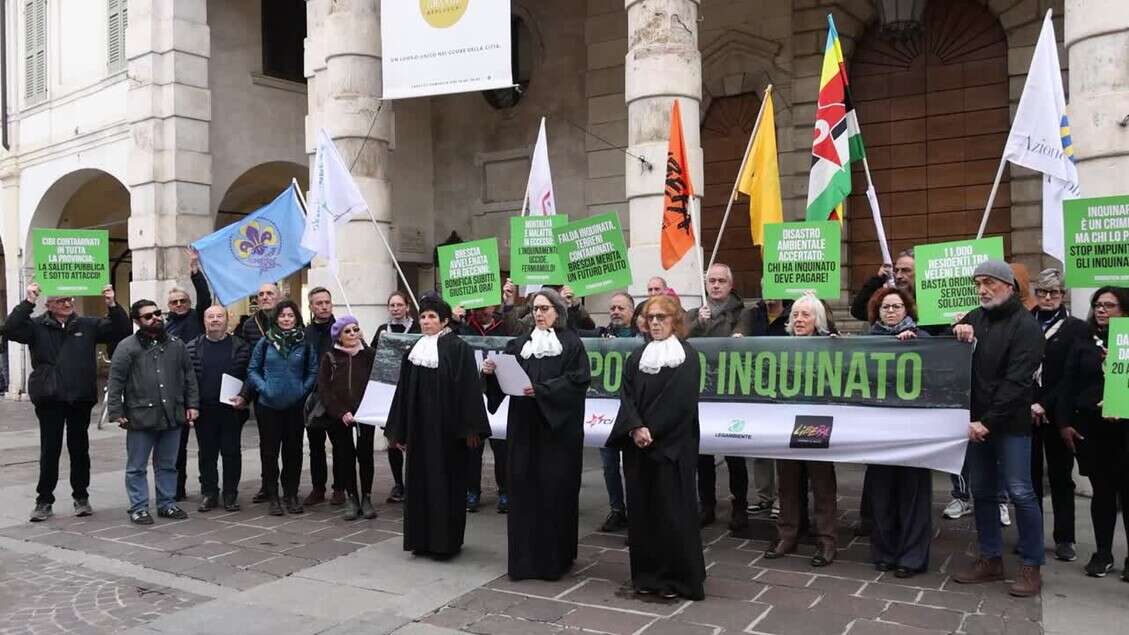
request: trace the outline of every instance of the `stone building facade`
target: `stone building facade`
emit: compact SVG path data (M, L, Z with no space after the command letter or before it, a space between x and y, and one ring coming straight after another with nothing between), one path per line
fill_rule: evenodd
M1053 9L1084 196L1124 193L1129 167L1129 16L1119 0L928 0L916 34L892 40L883 29L876 0L511 0L520 90L382 101L379 0L1 0L5 11L4 148L0 153L0 224L8 308L19 301L30 270L28 239L30 227L108 227L114 241L115 281L123 298L162 297L170 286L186 284L184 245L266 202L294 178L305 186L316 130L324 126L337 143L416 289L434 285L433 248L454 234L467 239L497 234L507 252L507 218L519 210L538 120L546 115L558 209L574 217L615 210L627 229L637 293L658 267L658 220L671 100L680 98L707 251L711 247L765 86L774 84L785 216L798 220L805 205L811 134L828 13L835 16L892 249L974 235L1046 9ZM364 217L340 232L343 281L350 302L370 332L382 315L385 298L399 284L372 223ZM1025 170L1008 168L988 232L1004 236L1009 257L1037 270L1050 261L1040 253L1040 180ZM879 263L866 202L851 198L844 235L844 300ZM718 258L733 265L743 295L759 294L760 256L747 239L747 206L738 200ZM667 276L689 300L699 284L690 257ZM315 284L338 287L317 263L288 284L292 296ZM21 377L21 351L11 347L12 376Z

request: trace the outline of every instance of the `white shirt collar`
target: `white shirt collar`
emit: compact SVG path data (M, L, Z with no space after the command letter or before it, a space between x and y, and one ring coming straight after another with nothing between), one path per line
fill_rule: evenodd
M445 328L435 335L425 335L420 337L413 346L409 354L408 359L413 365L433 369L438 367L439 360L437 343L439 338L451 331Z
M640 357L639 367L642 372L649 374L656 374L664 367L675 368L681 365L685 360L685 351L680 341L672 335L663 340L648 343Z
M520 353L522 358L528 359L532 356L538 358L559 356L562 352L563 348L553 329L544 330L539 328L535 328L530 335L530 340L525 343Z

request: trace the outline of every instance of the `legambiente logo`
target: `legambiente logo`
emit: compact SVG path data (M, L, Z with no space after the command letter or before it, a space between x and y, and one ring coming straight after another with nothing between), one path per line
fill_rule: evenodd
M441 29L450 27L457 23L466 12L470 0L419 0L421 15L430 26Z

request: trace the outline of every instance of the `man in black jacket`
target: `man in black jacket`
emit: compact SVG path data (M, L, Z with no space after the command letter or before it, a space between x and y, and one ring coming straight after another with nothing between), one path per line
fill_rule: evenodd
M167 301L166 333L188 343L204 332L204 310L211 305L212 300L207 281L200 268L198 252L190 246L188 251L191 280L196 293L197 299L195 308L191 307L189 294L183 289L175 286L168 292ZM189 437L189 430L186 426L182 431L176 463L177 471L177 479L176 501L182 501L187 498L186 485L187 449Z
M966 459L971 472L975 522L978 534L979 556L968 568L953 575L956 581L967 584L1003 580L1002 543L997 485L1000 472L1015 509L1022 566L1009 593L1022 598L1037 595L1041 589L1040 568L1044 561L1042 513L1036 500L1031 480L1031 460L1032 404L1034 376L1042 360L1044 339L1038 323L1019 301L1015 279L1009 264L998 260L988 260L975 267L974 279L981 306L967 314L953 330L958 340L973 343L970 439Z
M28 393L34 405L40 428L40 467L36 504L30 518L32 522L45 521L53 515L54 491L58 478L58 467L65 431L70 463L70 478L76 516L88 516L93 512L88 499L90 468L88 429L91 411L97 400L96 371L96 344L113 345L131 333L130 321L124 310L116 304L113 286L107 285L102 292L107 308L106 318L87 317L75 315L74 297L47 297L47 312L32 319L31 314L40 295L40 286L33 282L27 286L25 300L12 310L4 326L4 334L9 340L28 345L33 369L28 382Z
M320 358L333 349L331 330L336 320L333 314L334 307L331 292L324 287L319 286L310 290L308 294L309 307L311 312L311 323L306 327L305 337L314 347L316 356ZM306 430L309 445L310 467L312 486L311 491L303 502L304 507L326 502L326 487L328 479L327 457L325 447L328 436L325 426L309 425ZM346 501L342 480L338 475L339 469L335 463L330 504L341 505ZM307 399L307 416L314 407L319 398L315 389Z
M242 329L238 333L243 340L247 342L252 352L258 342L269 330L273 323L274 315L274 308L281 299L279 287L273 283L263 283L257 291L257 311L244 321ZM256 395L248 383L245 382L241 396L247 404L256 404ZM253 503L267 502L267 494L262 486L251 499ZM259 428L259 436L263 438L262 429L256 406L256 423ZM262 481L266 481L265 475L261 475Z
M241 381L245 381L250 355L250 346L241 338L227 333L228 314L224 306L214 305L204 311L205 332L187 343L187 351L195 373L200 393L200 416L194 427L199 448L199 468L203 497L198 510L206 513L217 506L221 493L217 466L219 457L223 456L222 500L225 511L238 511L237 493L241 472L241 433L245 418L242 411L247 406L237 394L232 402L221 402L221 388L225 374Z
M894 286L913 295L915 294L915 261L912 248L899 252L893 265L883 264L876 275L869 278L863 285L852 301L850 311L853 318L864 322L869 322L868 309L868 304L874 293L893 280Z

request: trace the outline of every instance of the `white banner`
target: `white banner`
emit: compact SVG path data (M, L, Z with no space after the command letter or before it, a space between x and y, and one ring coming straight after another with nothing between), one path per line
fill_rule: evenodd
M511 17L509 0L381 0L381 22L383 93L384 99L394 99L505 88L513 85L511 66Z
M701 435L700 453L730 456L898 465L922 467L955 474L960 474L966 449L969 411L961 409L896 408L788 403L774 404L701 402L699 406ZM587 399L585 410L585 447L603 447L617 415L619 402L611 399ZM395 391L394 385L370 381L356 419L365 424L383 426ZM826 447L793 447L798 416L816 417L824 427ZM494 438L506 438L508 397L495 414L489 416Z

